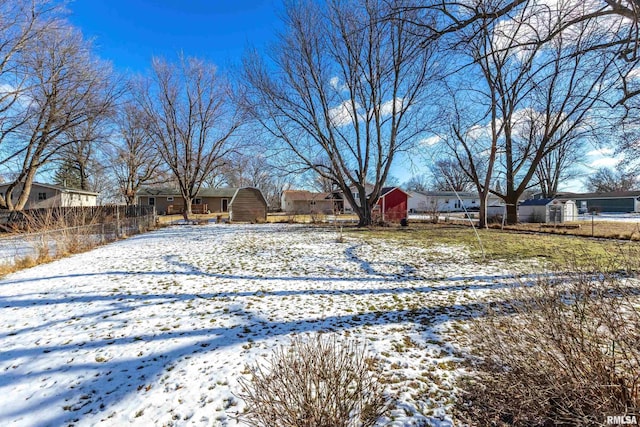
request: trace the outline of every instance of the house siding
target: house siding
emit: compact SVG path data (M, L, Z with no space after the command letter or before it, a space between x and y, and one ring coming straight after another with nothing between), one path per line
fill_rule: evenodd
M605 198L597 199L581 199L579 198L576 200L578 207L582 208L586 202L587 212L601 212L622 213L635 212L637 211L635 198L629 197L631 198L613 198L609 199Z
M85 193L80 190L58 188L33 182L29 196L25 205L25 209L34 209L64 207L90 207L97 206L97 195L94 193ZM19 195L22 190L22 184L17 186L13 193L12 202L17 203ZM4 194L8 185L0 185L0 193ZM44 198L40 198L41 193Z
M416 192L410 192L411 197L408 202L408 206L411 212L421 213L426 212L462 212L466 210L479 210L480 206L480 200L477 193L461 192L457 193L451 192ZM489 196L487 206L501 208L496 211L502 212L504 203L501 199L494 196Z
M229 210L230 220L234 222L255 222L266 221L267 215L267 203L259 189L253 188L240 188L236 193L233 198L229 203Z
M288 213L300 214L323 213L330 214L328 213L333 213L334 206L333 200L287 200L285 204L286 208L284 211Z
M283 192L281 199L281 204L280 208L284 212L292 214L301 214L322 213L329 214L333 213L337 206L336 200L326 193L315 193L303 190L288 190Z

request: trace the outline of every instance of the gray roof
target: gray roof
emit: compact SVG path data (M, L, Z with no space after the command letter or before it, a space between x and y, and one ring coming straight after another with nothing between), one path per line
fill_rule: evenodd
M574 203L574 201L564 197L562 198L552 198L532 199L528 199L523 201L519 203L519 206L544 206L552 202L559 202L563 204L570 202Z
M477 192L459 191L461 192L447 191L411 191L414 193L432 197L449 197L454 198L458 197L465 198L479 198L479 194ZM499 197L495 195L490 193L489 196L490 199L498 199Z
M53 184L48 184L36 182L32 182L32 187L37 186L50 189L64 193L71 193L89 195L98 196L99 193L87 190L80 189L61 186ZM11 183L4 183L0 184L0 188L8 187Z
M580 199L596 199L619 198L634 198L640 196L640 190L633 191L625 191L590 193L571 193L567 192L557 194L565 198Z
M410 194L406 191L398 187L388 186L390 187L383 187L381 190L381 192L380 197L384 197L389 193L397 189L402 192L406 194L410 197L411 197Z
M523 206L545 206L554 200L551 198L545 198L543 199L528 199L523 201L518 205Z
M198 197L211 197L232 198L237 192L238 188L201 188L197 194ZM137 193L138 196L176 196L181 197L180 190L175 188L142 188Z

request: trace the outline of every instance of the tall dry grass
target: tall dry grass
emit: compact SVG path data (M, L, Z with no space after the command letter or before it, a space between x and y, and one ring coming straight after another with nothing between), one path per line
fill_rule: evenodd
M469 333L469 345L475 360L471 375L465 376L460 385L464 392L458 408L463 419L475 425L516 426L587 426L604 425L607 416L640 414L640 286L636 274L640 257L637 248L618 255L626 259L627 268L619 270L620 258L612 269L609 261L594 258L590 268L580 268L570 260L566 263L575 266L568 271L540 274L532 283L521 283L505 294L505 302L493 306L485 316L472 323Z
M295 337L289 347L279 347L266 364L250 367L251 377L240 381L241 391L238 396L246 402L246 410L239 418L245 423L252 426L308 427L330 427L373 426L379 418L387 412L390 402L388 397L383 391L380 368L374 359L368 357L364 348L352 341L340 342L334 336L326 337L319 334L308 338Z

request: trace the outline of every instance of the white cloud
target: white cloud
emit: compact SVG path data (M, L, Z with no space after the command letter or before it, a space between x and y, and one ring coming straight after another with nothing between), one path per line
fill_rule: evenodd
M32 98L24 91L6 83L0 83L0 97L5 98L7 102L13 101L15 99L19 105L23 107L27 107L31 104Z
M419 141L419 144L423 146L432 146L442 141L441 137L437 135L433 135L435 136L428 137L423 139Z
M339 127L351 124L357 120L359 121L365 119L365 113L360 104L356 103L354 112L354 106L350 100L346 100L339 105L329 110L329 116L332 125ZM379 111L382 117L387 117L392 115L395 107L395 111L398 112L405 108L403 104L403 98L397 98L380 104ZM373 118L374 109L369 112L368 118Z
M592 157L597 157L595 156L603 157L612 156L610 155L614 154L614 150L611 148L599 148L601 149L597 149L587 152L586 155Z
M12 86L8 84L4 83L0 83L0 94L4 94L2 95L15 91L15 88Z
M640 68L632 68L634 69L630 70L626 77L632 79L636 79L640 78Z
M603 157L593 160L589 165L590 167L595 169L602 168L614 168L622 159L622 157Z
M380 105L380 111L383 116L388 116L392 115L394 110L394 105L396 113L403 109L403 98L396 98L386 102Z
M341 84L340 83L340 79L337 77L332 77L329 81L330 86L337 90L344 90L345 88L345 86Z
M491 138L492 134L491 124L489 123L485 125L475 125L468 129L467 136L473 139ZM497 127L500 127L501 122L498 120L496 124Z
M547 39L552 32L557 30L560 22L567 22L601 9L601 3L597 0L534 0L527 3L528 7L522 9L517 15L503 19L497 23L494 29L493 38L494 47L498 50L508 49L504 54L510 54L515 53L518 58L523 59L527 53L527 49L524 45ZM568 27L562 31L563 37L563 43L573 40L580 40L582 31L611 31L611 28L623 25L624 19L619 16L613 15L601 17L590 21L588 27L583 24L578 24Z
M338 127L345 126L351 124L360 119L360 117L356 111L354 111L352 102L348 100L347 101L343 101L340 105L329 110L329 118L332 125ZM360 110L360 107L356 102L355 108Z

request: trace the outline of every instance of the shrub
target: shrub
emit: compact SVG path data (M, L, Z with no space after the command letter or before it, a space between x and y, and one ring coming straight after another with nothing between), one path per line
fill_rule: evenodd
M574 426L603 425L607 416L640 413L640 307L638 282L625 272L593 273L572 268L571 272L560 275L540 275L531 286L520 286L510 291L506 302L496 306L484 317L472 323L469 334L472 352L476 355L476 372L462 380L461 387L466 392L459 406L465 419L481 425ZM608 270L600 265L601 272Z
M251 369L251 379L240 379L241 392L238 396L246 402L246 410L240 417L246 424L254 426L276 426L289 427L300 426L328 427L371 426L388 410L390 402L378 380L381 373L377 361L367 356L364 348L351 341L339 343L334 335L330 338L319 335L311 338L295 337L289 347L279 347L265 366L257 365Z

